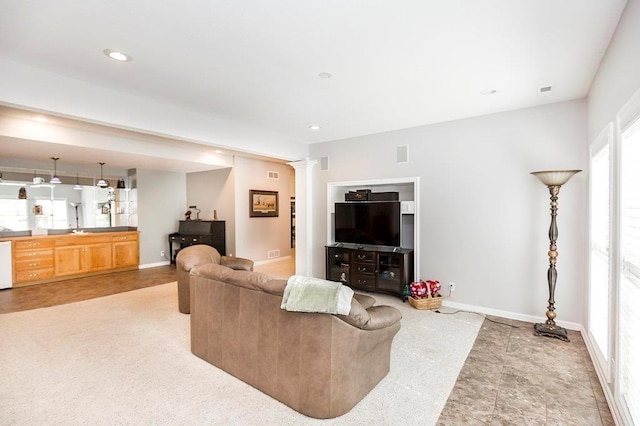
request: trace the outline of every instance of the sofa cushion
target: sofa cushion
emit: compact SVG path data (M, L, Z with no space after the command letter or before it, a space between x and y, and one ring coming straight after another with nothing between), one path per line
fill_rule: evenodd
M176 260L183 270L190 271L193 267L204 264L211 263L219 264L220 262L221 256L215 248L205 245L195 245L179 251Z
M194 267L191 271L191 275L193 275L218 281L226 282L237 286L251 289L264 291L271 294L282 296L286 284L286 280L275 279L271 276L263 273L241 270L236 270L217 264L210 263Z
M351 301L351 307L350 311L348 315L337 315L337 317L341 319L347 323L355 327L362 329L367 325L370 320L369 314L365 308L360 304L355 296Z
M376 299L370 296L358 293L355 293L353 297L361 304L364 309L367 309L375 305Z

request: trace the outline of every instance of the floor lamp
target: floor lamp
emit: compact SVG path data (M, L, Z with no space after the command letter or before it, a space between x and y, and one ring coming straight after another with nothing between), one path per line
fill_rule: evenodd
M559 189L574 175L582 170L556 170L554 171L546 171L532 172L540 181L548 187L550 195L551 204L551 223L549 229L549 237L550 243L548 255L549 257L549 266L547 274L549 295L547 311L546 313L547 319L545 323L538 323L534 325L534 335L539 336L554 337L569 342L566 329L556 325L555 320L556 315L555 310L555 301L554 296L557 277L556 264L558 254L556 242L558 237L558 230L556 221Z

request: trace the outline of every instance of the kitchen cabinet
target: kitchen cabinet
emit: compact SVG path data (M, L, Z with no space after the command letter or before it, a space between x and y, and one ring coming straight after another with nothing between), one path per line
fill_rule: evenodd
M16 287L29 284L31 282L49 279L54 276L54 241L46 238L31 238L27 240L14 241L13 246L13 282Z
M139 245L137 232L132 232L130 233L124 233L121 235L114 235L112 238L112 266L116 268L137 267L139 263Z
M13 286L17 287L105 273L113 271L119 271L137 269L139 262L139 240L137 231L128 231L124 232L115 232L53 235L40 237L19 237L4 239L12 241Z
M94 235L86 234L75 237L61 238L56 239L55 256L55 273L56 277L60 277L85 273L90 273L103 271L111 269L112 265L112 235Z

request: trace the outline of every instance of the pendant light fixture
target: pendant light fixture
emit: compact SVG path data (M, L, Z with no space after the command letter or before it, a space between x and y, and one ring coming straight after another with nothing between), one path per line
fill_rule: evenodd
M97 186L103 188L108 186L108 184L106 180L104 180L103 175L103 165L107 163L104 162L99 162L101 168L101 172L100 179L97 183Z
M79 175L80 174L76 173L76 182L73 188L75 190L82 190L82 187L79 182Z
M62 183L60 179L57 175L57 160L60 158L58 157L50 157L53 161L54 159L54 173L50 181L51 184L60 184Z

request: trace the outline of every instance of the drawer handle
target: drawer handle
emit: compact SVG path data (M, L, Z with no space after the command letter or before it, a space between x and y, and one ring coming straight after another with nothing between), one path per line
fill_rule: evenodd
M29 266L34 267L32 266L37 266L40 264L36 263L30 263Z
M365 285L367 282L367 280L358 280L358 283L361 285Z
M366 258L366 255L358 255L358 259L362 260Z
M39 243L30 243L27 245L32 247L34 246L38 246L41 244Z
M34 273L30 274L30 277L37 277L40 275L37 273Z
M365 267L359 267L358 270L360 272L365 272L367 268Z

